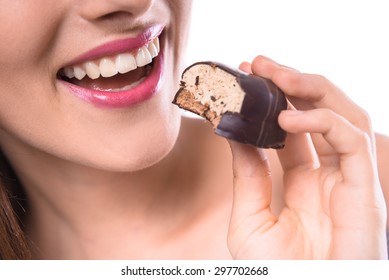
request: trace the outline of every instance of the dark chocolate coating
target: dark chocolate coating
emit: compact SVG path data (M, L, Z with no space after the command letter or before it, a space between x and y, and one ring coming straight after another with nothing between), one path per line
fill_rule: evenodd
M223 65L216 66L234 75L238 83L246 94L239 114L235 113L225 113L222 117L220 122L215 131L215 133L224 137L237 141L253 145L264 148L283 148L286 136L286 132L282 130L278 123L278 117L281 111L287 109L287 102L284 93L270 80L231 69Z
M239 113L227 112L222 115L220 122L215 129L215 133L221 136L236 141L256 146L262 148L274 148L276 149L283 148L286 137L286 132L282 130L278 123L278 117L281 111L287 109L287 101L283 92L270 80L253 75L248 74L239 70L233 69L223 64L207 61L209 62L198 62L187 68L188 69L193 66L199 64L204 64L221 69L235 77L237 82L245 93L245 95L241 109Z

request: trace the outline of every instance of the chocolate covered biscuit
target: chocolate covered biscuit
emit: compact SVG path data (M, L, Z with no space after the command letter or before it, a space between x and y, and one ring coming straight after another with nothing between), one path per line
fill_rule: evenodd
M222 64L213 62L199 62L190 66L183 72L180 87L174 98L173 103L184 109L192 112L205 118L213 125L216 134L240 142L263 148L283 148L286 136L286 132L281 129L278 123L278 116L282 110L287 109L287 102L284 94L274 83L269 80L234 69Z

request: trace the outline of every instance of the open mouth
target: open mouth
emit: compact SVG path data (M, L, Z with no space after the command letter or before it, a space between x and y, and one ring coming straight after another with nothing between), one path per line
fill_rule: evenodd
M142 83L151 72L154 64L153 60L160 52L159 38L155 37L152 41L141 47L134 50L83 62L78 64L67 66L59 70L58 74L58 78L76 86L96 91L115 92L130 90Z

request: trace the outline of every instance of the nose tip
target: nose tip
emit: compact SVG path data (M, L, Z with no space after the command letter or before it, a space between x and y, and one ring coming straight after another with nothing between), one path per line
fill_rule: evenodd
M89 21L113 21L124 18L129 19L135 19L144 14L149 10L152 5L153 0L88 0L82 1L79 5L81 17Z

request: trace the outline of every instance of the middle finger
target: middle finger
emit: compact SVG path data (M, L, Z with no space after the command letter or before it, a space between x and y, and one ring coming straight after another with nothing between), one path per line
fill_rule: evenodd
M324 77L319 75L301 73L293 69L281 65L263 56L258 56L253 62L251 66L253 73L270 79L282 89L296 108L304 110L318 108L327 108L342 116L355 125L372 136L372 131L369 119L365 111L357 105L339 88Z

